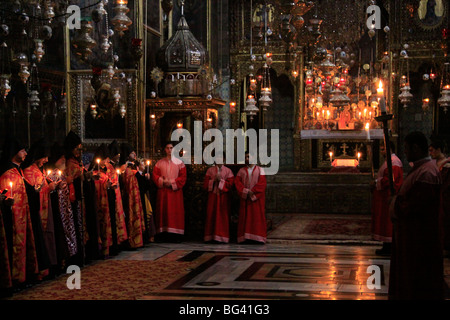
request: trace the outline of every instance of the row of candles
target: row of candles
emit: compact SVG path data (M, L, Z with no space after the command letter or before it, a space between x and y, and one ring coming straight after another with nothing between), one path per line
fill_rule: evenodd
M332 151L330 151L329 154L330 159L330 163L334 162L333 161L333 155L334 155ZM358 165L359 165L361 156L362 156L361 152L357 152Z

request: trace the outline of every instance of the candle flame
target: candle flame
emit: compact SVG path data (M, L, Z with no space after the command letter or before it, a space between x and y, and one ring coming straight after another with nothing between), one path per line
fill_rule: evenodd
M52 171L51 170L47 170L47 175L50 175Z
M367 122L365 126L365 130L369 130L370 128L370 123Z
M121 173L119 169L116 170L117 174L119 174L120 176Z
M13 182L9 182L10 187L12 188L13 184Z
M59 176L63 173L62 172L61 170L58 170L58 174Z
M100 159L96 159L96 162L99 164L100 163Z

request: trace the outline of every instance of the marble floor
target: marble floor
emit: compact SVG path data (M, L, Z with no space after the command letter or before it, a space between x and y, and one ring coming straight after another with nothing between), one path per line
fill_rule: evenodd
M155 260L171 258L180 261L191 261L198 262L197 266L178 279L174 279L168 286L142 296L142 300L181 299L262 299L315 300L387 300L389 272L389 258L374 255L376 246L319 245L311 244L276 244L254 245L224 244L207 244L191 242L177 244L155 243L137 251L120 253L114 260ZM374 269L378 278L371 277ZM380 284L376 288L373 284Z

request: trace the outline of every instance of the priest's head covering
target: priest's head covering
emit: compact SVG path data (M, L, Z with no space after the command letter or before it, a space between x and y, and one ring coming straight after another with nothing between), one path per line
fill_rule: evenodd
M50 166L54 166L57 161L63 156L65 155L65 151L64 147L59 144L60 143L55 142L52 146L50 150L50 154L48 164Z
M13 157L20 151L24 149L26 149L26 145L20 142L16 137L12 135L8 135L5 139L2 150L2 152L0 160L0 174L1 174L10 168L7 168L10 164Z
M28 167L36 161L43 158L50 157L51 153L50 147L49 147L45 138L41 138L32 144L28 152L28 154L23 165L22 164L23 169Z
M120 164L125 164L128 159L129 155L136 150L128 143L122 143L121 146L121 151Z
M114 156L118 156L116 155L121 154L121 149L117 141L118 140L113 140L108 146L109 155L112 159Z
M94 161L98 158L100 158L102 160L107 159L105 158L109 157L109 152L108 148L106 144L102 143L97 149L94 154Z
M69 132L65 138L64 143L64 147L66 151L66 152L70 152L83 142L81 140L81 139L75 132L71 131L69 131Z

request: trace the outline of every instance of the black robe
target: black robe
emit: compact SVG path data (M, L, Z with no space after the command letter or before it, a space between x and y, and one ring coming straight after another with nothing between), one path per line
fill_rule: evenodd
M28 200L31 221L34 237L37 258L39 271L45 270L50 267L50 260L48 252L46 245L45 240L40 214L40 196L39 192L24 179Z
M145 178L145 176L138 171L135 175L137 179L140 192L140 196L144 213L145 231L144 242L149 242L149 238L150 239L156 235L156 229L154 221L154 216L148 214L148 209L146 206L145 197L146 195L151 203L151 195L151 191L157 189L152 187L152 181Z

